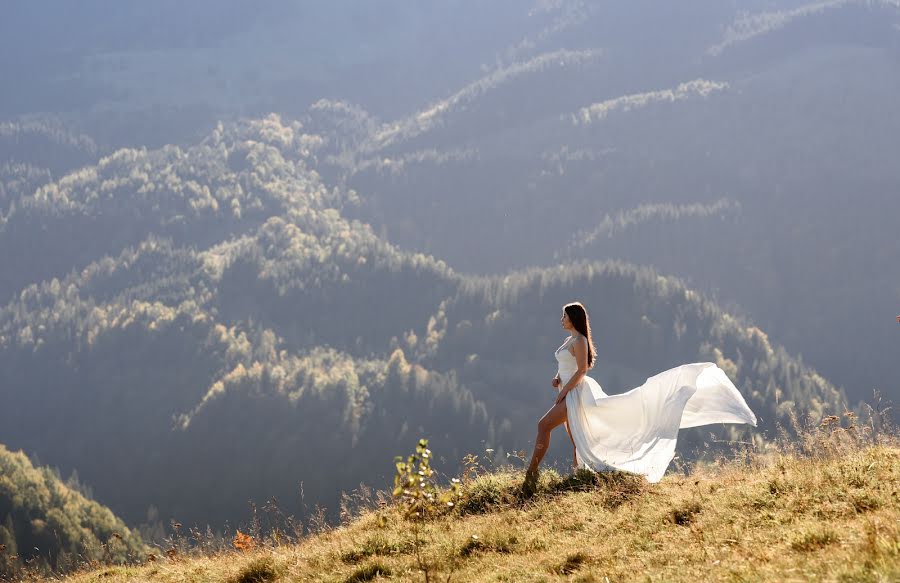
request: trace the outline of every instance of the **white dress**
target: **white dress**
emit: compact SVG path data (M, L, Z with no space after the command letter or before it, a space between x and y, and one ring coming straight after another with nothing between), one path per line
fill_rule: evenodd
M566 395L567 421L575 444L577 465L599 471L611 468L644 475L651 482L659 482L673 457L679 429L719 423L745 423L756 426L756 417L732 382L719 367L712 363L695 363L682 365L648 378L643 385L620 395L606 395L596 381L587 375ZM561 390L577 370L576 358L567 350L571 340L567 340L556 352Z

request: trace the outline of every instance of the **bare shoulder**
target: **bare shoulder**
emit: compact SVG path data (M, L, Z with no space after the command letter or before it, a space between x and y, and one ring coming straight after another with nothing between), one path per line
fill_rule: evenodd
M586 337L580 334L575 335L573 341L569 344L569 349L574 355L576 345L583 348L587 348L587 341Z

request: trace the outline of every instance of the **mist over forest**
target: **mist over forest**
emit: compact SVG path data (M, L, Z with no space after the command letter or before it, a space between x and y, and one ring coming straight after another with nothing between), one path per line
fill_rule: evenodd
M342 493L361 485L386 487L394 459L425 436L450 473L467 453L492 456L497 465L531 446L537 420L552 403L553 351L566 336L558 322L561 305L578 298L590 311L599 356L592 374L608 393L625 392L656 372L685 362L710 361L725 369L760 420L759 428L729 426L682 431L678 453L685 460L708 460L737 442L762 445L795 418L817 421L825 415L864 410L877 390L887 402L900 397L895 365L900 343L900 239L895 222L900 213L900 3L890 0L628 2L468 0L303 3L283 0L255 4L233 1L150 2L13 0L0 11L0 445L18 477L0 483L0 545L45 539L33 520L68 488L81 491L77 509L107 506L98 532L119 520L151 539L172 520L216 528L248 519L248 499L260 505L272 498L301 518L323 505L334 516ZM563 463L569 449L557 437L549 457ZM77 528L68 526L65 553L79 548Z

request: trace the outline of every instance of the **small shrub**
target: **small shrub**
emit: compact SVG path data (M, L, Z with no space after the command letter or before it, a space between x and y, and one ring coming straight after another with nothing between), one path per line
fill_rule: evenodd
M372 580L379 576L390 577L392 573L389 568L382 564L377 562L360 567L345 580L345 583L360 583Z
M250 562L244 567L235 580L235 583L266 583L274 581L280 576L272 557L261 557Z
M415 555L419 569L424 572L426 581L430 580L430 574L434 566L422 553L422 541L420 537L420 527L422 522L446 513L453 509L459 497L460 480L453 478L450 489L442 491L438 489L434 479L434 471L431 467L432 452L428 448L428 440L420 439L416 448L416 452L403 461L402 457L395 457L396 472L394 482L393 498L397 501L400 514L412 523Z
M430 466L432 455L426 439L420 439L416 448L416 452L408 457L405 462L400 456L395 458L396 472L394 482L393 496L399 502L399 506L406 519L423 520L438 515L454 506L459 493L459 480L454 478L449 490L441 492L434 482L434 471Z

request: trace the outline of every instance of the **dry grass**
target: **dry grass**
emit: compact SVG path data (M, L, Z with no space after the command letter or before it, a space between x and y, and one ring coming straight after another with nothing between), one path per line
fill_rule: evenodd
M287 545L263 544L250 551L160 560L143 566L103 568L70 576L71 583L143 581L182 582L219 581L425 581L424 565L431 581L580 581L584 582L657 581L899 581L900 575L900 449L894 439L859 441L850 427L842 429L832 421L816 431L817 437L793 442L793 446L697 468L688 476L671 474L654 486L627 474L561 476L549 470L541 475L536 495L528 499L520 491L523 474L509 470L482 474L465 482L457 508L418 527L419 548L412 525L391 507L370 511L344 525Z

